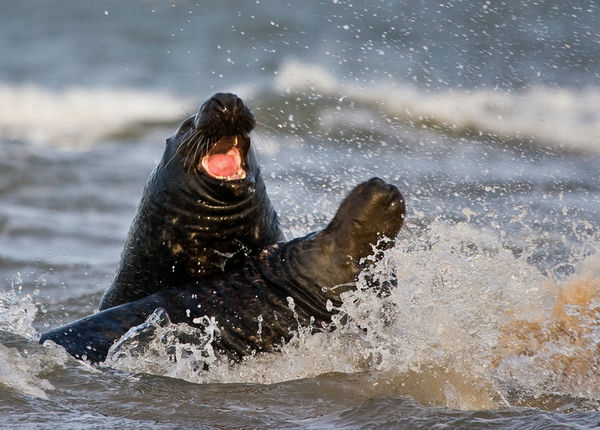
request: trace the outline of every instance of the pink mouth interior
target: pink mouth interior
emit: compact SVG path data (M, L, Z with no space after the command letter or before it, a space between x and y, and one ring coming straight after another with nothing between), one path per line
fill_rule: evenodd
M208 175L214 178L219 179L231 180L244 179L246 174L241 165L241 158L239 150L233 146L227 153L209 154L202 158L201 162L202 166Z

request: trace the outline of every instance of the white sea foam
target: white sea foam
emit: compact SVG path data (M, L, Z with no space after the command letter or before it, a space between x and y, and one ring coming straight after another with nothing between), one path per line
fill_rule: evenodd
M54 389L51 383L38 375L47 368L48 360L58 362L50 358L52 354L41 355L39 351L20 351L16 348L7 347L0 342L0 385L7 386L23 394L41 398L47 398L46 392ZM0 292L0 331L13 334L36 343L39 336L37 331L32 325L38 309L31 294L24 294L18 289L19 285L13 285L11 289ZM57 357L66 353L59 351ZM21 281L17 280L17 284Z
M432 125L440 129L458 133L469 131L496 135L506 139L532 140L536 142L570 150L600 152L600 87L592 87L581 90L562 88L534 87L527 90L510 92L491 89L423 91L412 86L391 82L369 84L365 86L341 80L320 65L292 60L283 63L278 72L275 84L279 90L294 92L308 92L343 98L350 98L356 102L379 106L391 117L401 118L418 126Z
M33 301L32 295L28 294L22 294L17 285L12 288L4 291L0 291L0 330L15 334L30 340L36 339L40 336L32 325L38 310L37 306ZM16 284L20 284L20 279L18 279Z
M214 318L198 318L193 322L200 323L204 320L205 326L204 332L185 324L172 324L164 310L160 307L140 325L133 327L111 346L104 364L114 368L137 372L153 373L187 380L201 372L207 366L212 364L217 360L211 342L218 333L219 329ZM189 344L181 338L194 339L194 344Z
M159 124L176 121L195 110L194 104L183 98L159 92L150 92L129 88L117 88L113 89L99 88L70 87L60 90L53 90L33 85L10 86L5 84L0 84L0 136L10 139L29 141L41 144L53 144L75 148L83 147L116 134L125 133L137 126L138 128L148 124Z
M37 357L30 358L23 355L13 348L8 348L0 343L0 384L10 387L24 394L40 398L47 398L46 391L55 389L50 382L42 378L35 376L42 371L42 364Z

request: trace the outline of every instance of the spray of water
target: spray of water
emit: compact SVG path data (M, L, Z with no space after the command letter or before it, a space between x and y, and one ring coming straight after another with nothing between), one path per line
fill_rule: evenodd
M17 273L17 278L13 281L10 289L4 291L0 291L0 330L4 331L29 339L34 339L38 337L37 331L33 328L32 324L36 316L38 309L34 301L34 295L30 294L23 294L21 274Z
M410 395L419 402L466 409L490 408L518 404L547 406L536 401L551 396L583 400L591 408L600 403L600 374L597 352L600 347L600 253L597 239L588 238L565 264L573 265L574 273L559 280L553 278L551 270L542 271L532 263L531 255L539 251L537 242L526 240L518 253L508 244L503 236L470 224L433 221L426 227L409 225L400 234L395 247L380 255L359 277L356 290L343 293L343 303L334 315L330 330L313 333L311 327L295 326L292 340L274 353L260 353L247 357L240 363L232 363L219 356L210 344L219 334L217 321L209 315L202 318L203 331L184 324L172 324L164 311L158 310L143 324L133 328L112 346L105 365L128 372L157 374L199 383L275 383L336 372L352 376L354 387L369 395ZM63 366L72 360L58 346L27 350L0 345L0 382L26 394L44 398L53 387L41 374L48 369ZM23 294L18 279L11 289L0 292L0 331L37 343L38 333L33 324L39 308L34 295Z
M296 327L293 339L276 353L252 355L236 365L221 359L213 352L209 341L219 333L215 322L207 318L204 333L191 333L189 326L157 322L156 315L147 322L152 328L149 342L131 344L131 339L139 339L139 328L125 336L130 346L125 349L123 340L113 348L108 364L123 370L161 374L199 383L216 382L227 383L234 382L273 383L334 372L360 375L365 390L378 394L408 394L423 402L461 408L486 408L515 404L526 392L535 397L551 393L600 399L597 387L600 376L593 357L600 343L598 317L600 284L599 259L596 253L577 263L577 273L562 283L553 280L529 263L527 252L516 256L497 235L463 223L449 225L443 222L433 222L426 230L415 234L409 229L403 232L396 245L359 278L357 290L345 293L343 304L333 319L334 330L311 334L310 327Z
M40 398L47 398L47 392L55 389L47 379L40 376L43 372L55 365L62 365L67 361L66 353L58 348L51 348L43 354L38 350L30 350L6 346L0 343L0 385L7 386L21 393ZM37 343L39 335L33 324L38 311L38 306L35 302L36 294L24 294L22 287L22 280L20 274L17 274L17 278L13 281L10 289L0 292L0 333L6 333L12 338L25 339Z

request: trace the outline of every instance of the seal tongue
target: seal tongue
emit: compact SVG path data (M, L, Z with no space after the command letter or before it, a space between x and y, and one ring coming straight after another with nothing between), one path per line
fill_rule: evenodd
M208 175L218 179L234 180L246 178L245 172L241 165L241 157L238 149L234 147L227 152L228 153L211 154L206 155L202 160L202 166Z

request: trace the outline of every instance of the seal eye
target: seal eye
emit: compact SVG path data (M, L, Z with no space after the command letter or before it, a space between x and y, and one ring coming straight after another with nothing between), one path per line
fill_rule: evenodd
M179 127L176 132L176 137L180 137L181 135L187 131L194 122L195 116L192 116L185 120Z

